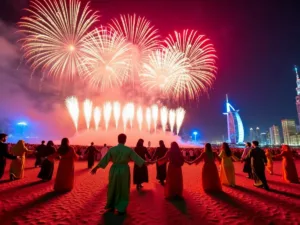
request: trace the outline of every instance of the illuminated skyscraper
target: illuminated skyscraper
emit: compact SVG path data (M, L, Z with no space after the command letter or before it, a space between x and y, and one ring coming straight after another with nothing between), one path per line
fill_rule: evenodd
M255 140L255 133L252 127L250 129L249 139L251 139L248 141L253 142L251 141Z
M270 144L273 145L279 145L281 144L281 140L279 131L279 127L274 125L273 126L269 128L270 140Z
M292 144L291 140L291 136L292 136L296 134L296 124L294 120L291 120L285 119L280 122L282 122L282 126L284 142L285 144L290 145Z
M228 96L226 94L226 112L223 114L227 116L227 122L228 138L228 142L231 143L243 143L244 141L244 129L242 121L240 116L238 112L239 112L239 110L235 110L229 102L228 100Z
M300 125L300 80L298 72L297 66L293 67L295 68L296 78L297 87L296 89L297 93L296 100L296 105L298 117L298 121Z

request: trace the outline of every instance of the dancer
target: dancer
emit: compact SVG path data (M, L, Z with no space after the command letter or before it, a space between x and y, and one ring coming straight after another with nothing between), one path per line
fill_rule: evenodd
M111 148L98 164L90 173L95 174L99 168L105 168L111 160L114 164L111 166L109 174L110 174L109 179L107 198L107 203L105 207L109 212L115 210L116 214L124 214L128 205L129 201L130 185L130 169L127 163L132 160L139 166L142 167L146 162L138 155L131 149L125 145L127 138L125 134L119 134L118 137L118 145Z
M31 151L26 148L25 143L23 140L19 140L15 146L13 146L11 151L13 155L21 157L20 158L20 160L15 160L11 162L10 169L10 180L21 179L24 177L24 171L25 163L26 153L32 153L35 151Z
M274 156L274 158L281 158L282 156L282 168L283 178L286 182L291 183L299 183L299 179L296 167L294 161L292 152L289 146L287 145L283 145L282 148L282 152L278 155Z
M170 150L167 152L163 158L158 159L157 163L160 165L166 164L169 161L166 180L166 183L164 191L165 197L166 199L181 198L183 197L182 192L183 194L183 184L182 167L184 163L184 159L179 147L177 143L172 141Z
M273 156L271 150L267 149L266 148L265 153L267 159L267 163L266 168L270 174L271 175L273 175L273 158L272 158Z
M188 164L192 164L194 163L199 164L201 160L204 160L204 164L202 170L202 180L203 190L206 192L221 192L222 188L218 172L217 167L215 163L215 160L219 160L218 155L214 152L212 151L212 147L210 143L206 143L205 145L204 152L197 158L195 160L191 162L187 162Z
M7 134L1 133L0 136L0 180L3 177L6 165L6 158L14 160L15 160L19 157L9 154L8 151L8 145L5 143L7 139Z
M88 167L89 169L93 167L94 166L95 158L96 153L100 153L99 152L94 146L94 142L92 142L90 146L87 149L84 154L88 154Z
M247 142L245 146L245 148L241 157L241 162L244 162L243 172L248 174L247 178L252 179L253 177L251 165L251 161L249 157L247 157L249 153L251 150L251 143L249 142Z
M144 165L141 167L138 166L140 165L134 164L133 175L133 181L136 186L137 190L141 189L143 187L142 184L143 183L148 183L148 169L146 165ZM134 149L134 150L142 159L146 161L146 157L149 159L151 159L151 157L149 153L148 152L146 147L144 147L144 141L143 139L139 139L135 148Z
M267 160L264 152L261 148L257 147L259 146L259 142L257 141L253 141L252 144L253 149L250 152L247 157L248 161L250 158L251 163L252 171L254 182L254 186L258 187L262 187L266 189L267 190L269 190L269 185L268 187L267 181L265 175L265 165L267 162Z
M231 150L229 147L228 143L223 142L221 149L221 153L219 155L220 159L221 157L221 161L220 176L221 184L228 185L234 187L235 187L235 169L232 160L233 158L235 161L239 161L239 159L233 155Z
M46 147L44 139L41 143L41 145L37 146L36 151L35 157L36 155L35 167L41 166L42 164L42 156L44 153Z
M42 179L44 181L49 181L52 179L54 168L54 162L56 154L56 149L55 149L53 141L48 141L43 156L42 154L43 159L42 166L41 164L41 169L38 175L38 178Z
M67 192L72 190L73 189L74 181L74 161L78 159L78 155L75 152L73 148L69 145L69 141L68 138L63 138L61 142L61 145L58 150L58 153L61 158L59 164L55 181L54 190L58 192Z
M157 162L156 165L156 170L157 172L156 179L159 180L160 184L163 185L166 178L166 163L159 165ZM167 148L166 148L164 143L161 139L159 142L159 146L161 147L158 147L153 155L152 160L158 160L165 156L165 155L167 152Z

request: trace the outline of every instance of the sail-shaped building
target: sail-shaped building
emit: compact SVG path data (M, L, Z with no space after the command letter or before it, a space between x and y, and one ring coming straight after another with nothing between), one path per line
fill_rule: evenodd
M227 123L228 139L228 143L236 144L240 144L244 142L244 127L241 118L239 114L239 110L235 110L231 104L230 104L228 99L228 95L226 95L226 112L223 114L227 116Z

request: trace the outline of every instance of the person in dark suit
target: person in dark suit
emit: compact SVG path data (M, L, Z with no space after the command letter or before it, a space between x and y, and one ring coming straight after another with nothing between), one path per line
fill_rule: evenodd
M7 134L1 133L0 134L0 179L2 178L5 170L6 162L6 158L11 159L17 159L17 156L14 156L8 153L8 144L5 143L7 139Z
M259 146L259 142L257 141L253 141L252 144L252 148L253 148L248 155L247 159L248 158L250 158L251 162L252 171L254 182L254 186L258 187L262 187L267 190L269 190L269 186L268 186L265 174L265 165L267 162L267 160L264 152L261 148L257 147Z

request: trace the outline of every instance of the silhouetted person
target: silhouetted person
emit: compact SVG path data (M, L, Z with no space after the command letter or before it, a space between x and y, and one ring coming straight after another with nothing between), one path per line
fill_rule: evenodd
M88 167L89 169L93 167L94 165L95 160L95 156L98 151L94 146L94 145L93 141L90 146L89 146L85 152L85 154L88 154Z
M40 145L36 148L36 152L35 157L36 155L35 167L43 165L42 164L42 156L44 153L46 147L44 139L41 143L41 145Z
M48 141L44 152L42 156L44 159L41 166L41 169L38 175L38 178L42 179L44 181L50 181L52 178L53 173L54 169L54 162L56 155L56 149L55 149L53 141Z
M166 178L166 163L159 165L157 162L156 164L156 168L157 172L156 179L163 185ZM167 148L166 148L164 143L161 139L159 142L159 146L156 150L152 158L154 160L158 160L162 158L166 155L167 151Z
M247 158L250 158L254 182L254 186L259 187L263 187L267 190L269 190L269 185L268 187L267 181L265 175L265 165L267 162L267 160L264 151L260 148L258 147L259 143L258 141L253 141L252 144L253 149L251 151L248 155Z
M131 160L141 167L145 164L145 161L140 157L131 149L125 145L127 138L125 134L119 134L118 137L118 145L111 148L98 164L91 172L93 174L97 173L98 168L105 168L111 160L113 164L110 169L109 174L109 180L107 198L107 203L104 209L111 210L116 210L116 213L121 214L125 213L129 202L130 186L130 169L128 164Z
M248 155L251 150L251 143L247 142L245 148L241 157L241 160L245 162L244 163L243 172L248 174L247 178L251 178L251 179L253 178L251 164L251 160L248 156L247 158Z
M7 139L7 134L1 133L0 136L0 179L2 178L5 170L6 162L6 158L11 159L17 159L17 156L14 156L8 153L8 144L5 143Z
M134 164L133 174L133 178L134 184L135 184L137 189L143 188L142 183L147 183L148 181L148 169L146 165L140 166L136 164ZM134 149L135 152L144 160L146 160L146 156L147 156L149 160L151 157L149 153L148 152L146 147L144 147L144 141L143 139L139 139L135 148Z

